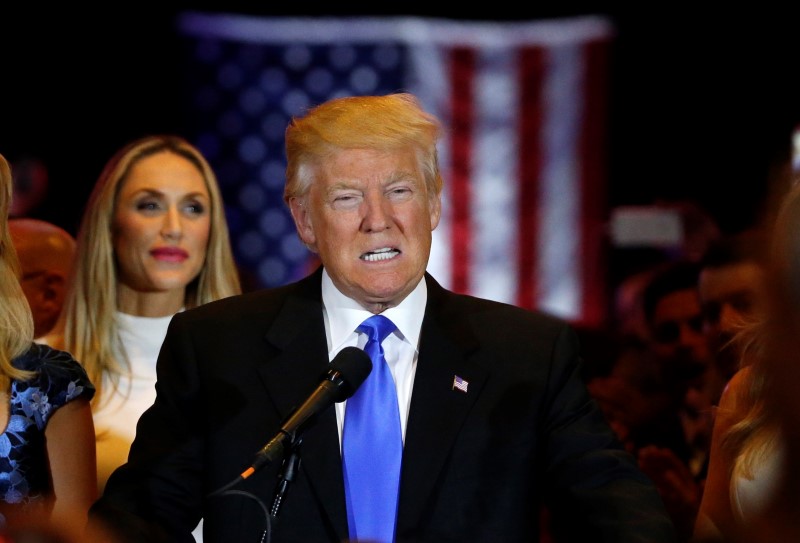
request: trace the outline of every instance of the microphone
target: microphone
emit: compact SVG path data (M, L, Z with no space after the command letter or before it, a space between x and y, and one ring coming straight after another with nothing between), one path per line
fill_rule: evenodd
M296 409L282 425L277 435L256 454L251 466L241 474L240 478L245 479L262 467L270 463L281 456L287 441L293 442L296 434L303 429L309 420L335 403L348 399L364 381L372 370L372 361L364 351L351 345L343 349L335 356L318 386L300 407Z

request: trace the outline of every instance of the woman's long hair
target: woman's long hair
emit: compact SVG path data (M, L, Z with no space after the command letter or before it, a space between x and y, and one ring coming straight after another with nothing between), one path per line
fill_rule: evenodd
M0 154L0 391L7 391L11 379L23 380L31 377L34 373L15 368L11 361L28 350L33 341L34 325L30 308L19 282L20 270L18 259L12 242L8 225L8 217L13 188L10 166L4 157Z

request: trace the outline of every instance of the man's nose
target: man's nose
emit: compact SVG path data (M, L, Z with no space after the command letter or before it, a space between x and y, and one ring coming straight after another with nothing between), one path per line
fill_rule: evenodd
M376 194L366 196L363 204L364 208L364 217L362 222L364 229L368 231L379 232L388 229L391 223L391 218L390 204L382 195Z

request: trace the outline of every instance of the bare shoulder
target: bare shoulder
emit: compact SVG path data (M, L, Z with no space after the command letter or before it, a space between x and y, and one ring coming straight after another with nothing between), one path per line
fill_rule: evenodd
M753 369L749 366L745 366L735 373L723 390L720 400L720 409L735 411L737 407L748 390L750 386L753 374Z

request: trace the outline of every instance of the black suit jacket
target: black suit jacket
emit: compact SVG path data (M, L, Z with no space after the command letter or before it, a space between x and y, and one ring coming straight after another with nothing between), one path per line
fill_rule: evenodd
M509 305L451 293L426 274L428 294L404 447L397 532L398 542L490 542L539 541L541 509L546 506L560 541L656 542L673 541L673 529L656 490L619 445L581 379L577 339L572 329L560 320ZM204 517L205 543L258 541L267 521L281 465L276 461L230 487L231 492L213 498L208 495L234 481L251 465L255 454L278 432L282 422L317 386L329 363L321 300L321 270L289 286L229 298L175 315L158 359L157 400L139 420L128 463L113 474L91 517L122 528L125 540L156 525L168 541L191 541L190 533L200 517ZM323 411L302 434L300 471L291 483L271 528L272 542L342 542L348 536L335 409ZM456 375L468 382L466 393L452 386Z

